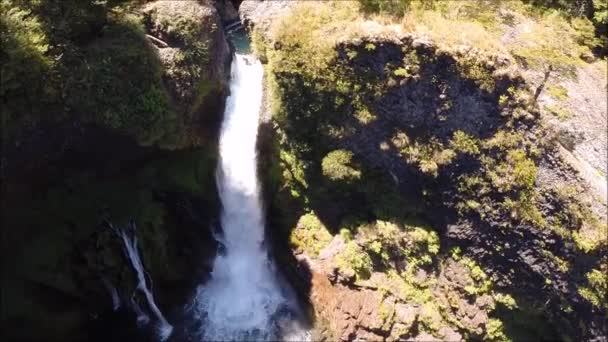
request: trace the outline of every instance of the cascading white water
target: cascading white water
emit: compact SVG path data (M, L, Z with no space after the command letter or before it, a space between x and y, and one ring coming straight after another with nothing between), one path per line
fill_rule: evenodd
M256 166L256 142L259 116L261 107L263 68L259 61L252 56L236 53L232 64L230 89L231 93L228 98L220 138L220 163L218 167L217 182L223 207L221 218L223 236L218 238L225 248L224 252L216 257L210 281L202 287L197 295L198 311L203 322L203 340L221 340L268 339L285 338L285 336L276 336L273 327L280 312L290 306L289 294L279 284L273 265L263 244L264 236L264 220L260 197Z

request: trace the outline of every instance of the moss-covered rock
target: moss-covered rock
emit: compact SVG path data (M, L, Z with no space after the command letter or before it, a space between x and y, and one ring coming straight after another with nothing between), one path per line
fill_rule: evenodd
M149 33L161 41L154 40L157 44L158 52L164 67L164 75L173 96L173 102L184 117L186 130L192 125L200 124L210 113L206 113L212 106L204 102L214 101L213 97L226 92L230 56L230 50L222 29L222 24L217 11L209 1L197 1L173 2L157 1L146 5L143 9L145 23Z

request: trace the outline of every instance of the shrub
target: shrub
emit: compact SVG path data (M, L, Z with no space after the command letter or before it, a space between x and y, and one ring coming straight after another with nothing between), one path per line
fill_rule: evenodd
M346 245L345 249L342 252L336 256L336 263L341 270L348 274L354 275L358 279L366 279L370 277L372 269L372 261L368 254L354 241L349 241Z
M462 131L455 131L451 143L452 148L458 152L474 155L479 154L479 149L477 140L473 137L469 135Z
M586 278L588 283L588 287L581 287L578 291L580 295L594 305L595 307L608 309L605 299L608 292L608 282L606 273L598 269L594 269L586 274Z
M490 176L495 187L500 191L505 192L515 188L516 189L532 189L536 178L537 169L535 164L531 159L530 160L523 149L513 149L508 151L505 162L500 163L494 170L490 171Z
M576 30L567 22L567 18L562 14L556 11L549 11L541 15L538 21L532 25L530 30L522 35L511 47L511 52L516 56L523 60L528 67L541 70L548 73L555 71L568 76L574 76L575 71L575 67L582 64L581 56L591 54L589 47L579 43L582 41Z
M499 319L491 318L488 322L486 326L486 338L490 341L510 341L510 339L505 335L503 323Z
M297 248L309 254L313 257L317 256L321 249L325 247L332 240L332 235L327 230L327 229L313 213L308 213L301 216L297 223L296 227L292 232L290 238L290 242Z
M410 7L412 0L357 0L360 4L361 10L366 13L380 13L384 14L400 16L404 14Z
M325 156L322 161L322 171L325 176L334 181L343 180L355 180L361 178L361 172L353 167L351 163L353 155L352 152L345 150L335 150Z

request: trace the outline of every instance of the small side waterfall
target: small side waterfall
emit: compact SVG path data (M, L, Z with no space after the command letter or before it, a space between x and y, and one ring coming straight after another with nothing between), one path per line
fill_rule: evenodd
M156 304L153 295L151 287L148 283L144 266L139 253L135 222L131 220L127 229L115 228L110 222L105 223L121 241L122 245L123 253L131 266L136 276L137 284L135 290L128 300L128 305L136 315L137 323L140 327L148 324L152 321L154 325L157 338L161 341L165 341L173 332L173 328L168 322ZM102 281L111 296L114 311L118 310L121 306L120 299L118 292L106 278L102 278ZM134 299L138 291L142 294L149 311L154 317L153 321Z
M282 285L264 244L264 220L256 168L256 144L258 123L262 100L263 70L261 63L251 55L236 53L232 65L231 93L228 99L221 131L220 146L220 161L217 174L217 183L223 207L221 218L223 235L218 238L225 249L215 259L211 279L198 290L195 312L202 323L201 340L268 340L287 339L285 324L296 311L295 301L287 286Z

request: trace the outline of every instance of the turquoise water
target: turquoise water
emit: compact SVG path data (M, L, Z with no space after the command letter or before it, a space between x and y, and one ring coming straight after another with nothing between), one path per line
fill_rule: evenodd
M228 38L233 44L235 48L235 52L238 54L242 54L247 55L252 53L250 41L249 36L243 28L239 28L228 33Z

